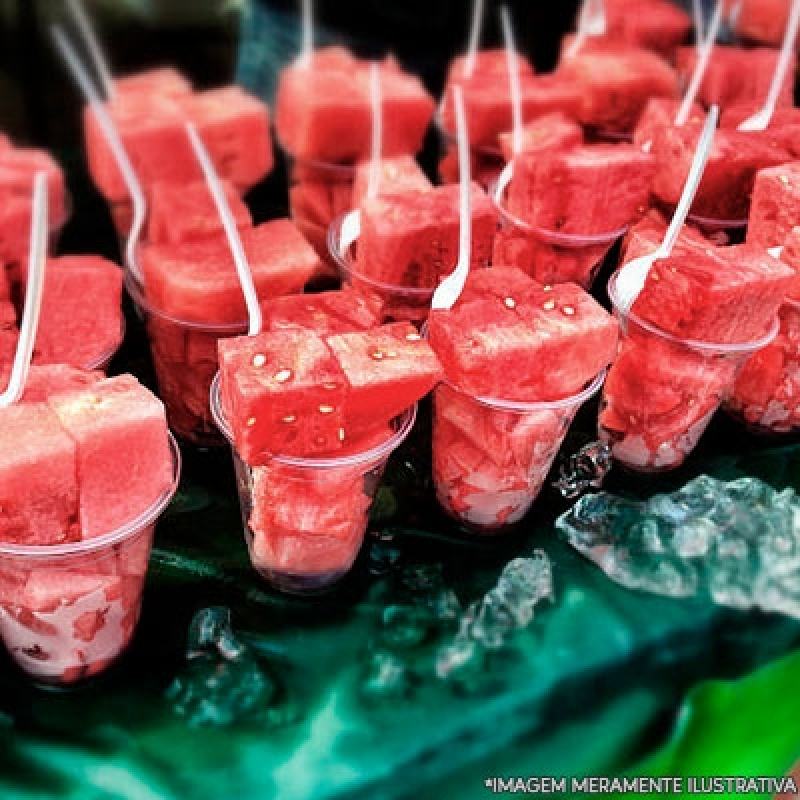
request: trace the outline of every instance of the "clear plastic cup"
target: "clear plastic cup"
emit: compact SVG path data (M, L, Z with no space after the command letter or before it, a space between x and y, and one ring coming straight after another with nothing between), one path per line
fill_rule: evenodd
M368 523L369 512L389 456L406 439L416 419L416 404L393 422L393 431L384 442L359 452L349 452L341 457L309 458L275 456L264 466L250 466L240 458L233 444L232 433L222 410L217 376L211 389L211 405L215 420L231 446L239 494L245 538L253 567L276 589L293 594L308 594L327 590L340 580L351 568L361 547Z
M658 472L673 469L681 465L694 448L720 404L731 392L736 376L746 359L769 344L778 332L777 319L766 335L754 341L738 344L725 344L678 338L623 309L617 294L616 273L610 280L608 290L615 314L620 324L620 348L606 378L598 423L600 438L608 444L616 461L637 472Z
M225 440L214 422L209 405L209 393L213 379L218 369L217 343L220 339L246 334L248 327L247 321L230 324L206 324L179 319L166 314L148 303L145 295L128 270L126 274L126 288L146 328L160 397L165 406L171 430L181 439L201 448L224 447Z
M430 312L431 302L436 287L408 287L389 284L375 279L360 271L356 262L355 251L357 244L357 236L353 238L354 231L348 230L356 212L339 215L331 224L328 234L328 246L330 254L339 271L343 284L352 287L368 297L376 298L380 305L383 322L400 321L408 321L418 326L424 324Z
M516 266L541 283L550 284L573 282L589 290L605 257L616 241L626 233L627 226L615 231L583 235L563 233L545 230L531 225L514 214L506 208L506 192L512 178L513 172L510 163L490 188L489 195L498 214L499 227L495 237L492 262L496 265Z
M705 234L709 235L723 233L728 233L735 237L737 234L741 235L748 223L748 219L723 219L711 218L700 215L690 213L687 217L687 221L695 226Z
M785 434L800 431L800 301L786 299L779 310L779 332L772 342L748 359L738 374L731 395L724 401L724 410L743 422L752 432L767 434Z
M101 536L77 542L54 545L25 546L0 543L0 636L11 657L28 676L38 683L53 686L67 686L102 672L125 650L131 639L140 613L142 595L155 525L177 489L181 465L180 452L174 439L170 436L173 471L173 483L154 504L124 526Z
M91 371L96 370L105 372L124 340L126 329L126 323L124 315L120 314L120 330L119 339L115 342L113 346L101 353L98 353L96 357L92 359L91 363L84 366L84 368Z
M583 390L570 397L558 401L524 403L472 396L447 383L440 383L433 392L433 477L437 499L444 510L470 530L487 534L500 532L517 522L526 514L536 500L575 414L584 402L599 390L605 374L604 370Z

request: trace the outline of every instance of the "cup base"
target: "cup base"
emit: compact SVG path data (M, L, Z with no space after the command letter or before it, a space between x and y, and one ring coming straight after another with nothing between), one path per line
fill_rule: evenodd
M275 589L283 593L297 596L318 595L331 591L338 585L347 573L347 569L315 574L304 575L280 572L262 568L257 568L257 572Z

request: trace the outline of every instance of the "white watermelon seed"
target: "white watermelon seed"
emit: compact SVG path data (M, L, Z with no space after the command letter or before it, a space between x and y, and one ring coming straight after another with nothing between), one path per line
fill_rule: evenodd
M509 309L513 309L516 307L516 303L514 299L511 297L507 297L505 298L504 299L504 305Z
M389 358L393 358L397 357L397 355L396 351L390 350L386 352L386 357Z
M550 284L545 284L543 287L543 291L548 292L552 291L553 290L553 286Z
M283 383L289 380L292 376L292 371L289 369L282 369L273 375L274 380L279 383Z
M324 404L320 404L318 407L319 412L323 414L330 414L335 410L333 406Z
M255 417L251 417L247 419L246 424L249 428L250 427L254 426L256 422L256 418Z
M575 314L575 309L571 306L563 306L562 311L565 315L570 316Z
M411 342L416 341L420 341L422 338L421 334L414 332L406 334L406 340Z
M326 390L334 390L337 388L337 384L332 382L327 382L322 384L322 388Z
M344 428L340 428L338 432L338 436L339 440L343 442L345 439L345 432Z
M372 350L369 355L375 360L382 360L385 355L383 351L379 350Z
M290 424L296 421L296 416L294 415L287 415L281 420L285 423Z
M254 356L252 360L253 367L262 367L266 364L266 360L267 360L265 355L259 353Z
M790 184L790 180L788 176L784 174L783 174L779 176L780 181L786 185Z
M547 300L543 305L543 309L548 311L554 309L556 305L555 301L551 300Z

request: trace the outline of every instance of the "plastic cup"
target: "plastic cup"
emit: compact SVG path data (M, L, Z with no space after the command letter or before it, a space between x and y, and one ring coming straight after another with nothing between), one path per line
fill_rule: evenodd
M294 594L308 594L327 590L339 581L351 568L361 547L368 523L369 512L389 456L407 438L416 417L416 404L394 421L392 434L381 444L338 457L310 458L275 456L262 466L250 466L240 458L233 444L232 433L221 407L218 376L212 385L211 406L215 421L231 445L239 495L245 537L252 565L275 589Z
M38 683L53 686L67 686L102 672L125 650L131 639L138 619L154 529L160 515L168 505L178 485L181 464L179 448L170 435L174 482L153 505L125 525L104 535L79 542L56 545L25 546L0 543L0 636L11 657L28 676Z
M599 390L605 374L604 370L585 388L571 397L549 402L516 402L472 396L447 383L440 383L433 392L433 477L437 499L444 510L470 530L484 534L499 533L521 520L536 500L575 414L584 402Z
M620 324L620 348L606 378L598 425L600 438L608 444L616 461L637 472L659 472L673 469L681 465L694 448L721 402L730 394L738 372L746 360L773 340L778 330L777 319L766 335L754 341L738 344L725 344L679 338L624 310L617 293L615 273L610 280L608 290L615 314Z
M731 394L724 402L724 409L733 416L740 420L753 432L763 434L779 434L794 433L800 430L800 301L786 299L779 311L779 332L774 340L746 361L738 375Z
M615 242L625 234L627 226L615 231L583 235L562 233L539 228L528 223L509 211L506 205L506 191L512 176L511 170L507 168L490 188L489 193L498 215L499 225L494 244L493 263L497 265L516 266L541 283L550 284L573 282L588 290L591 286L605 257Z
M331 257L336 265L343 283L359 291L366 296L376 298L380 304L383 322L400 321L409 321L418 326L424 324L430 312L432 297L437 287L410 287L393 285L375 279L363 273L358 267L355 256L356 240L351 244L343 233L345 221L347 214L342 214L333 221L328 231L328 246Z
M247 321L229 324L207 324L179 319L164 313L147 302L146 296L129 271L126 274L126 288L146 329L160 396L165 406L171 430L181 439L201 448L223 447L225 441L213 419L209 405L209 392L218 367L217 343L219 339L247 334Z
M741 235L748 223L748 219L741 219L733 220L712 218L690 213L687 217L687 221L694 225L704 233L708 235L723 233L729 233L734 238Z

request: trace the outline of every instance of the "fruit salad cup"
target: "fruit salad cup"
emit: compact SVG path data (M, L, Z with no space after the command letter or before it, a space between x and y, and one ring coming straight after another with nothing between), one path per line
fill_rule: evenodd
M743 421L749 428L758 433L781 434L795 432L800 429L800 301L786 299L779 312L780 331L773 341L747 360L737 376L732 393L725 401L725 410Z
M694 448L720 404L731 392L736 376L746 359L769 344L778 332L777 320L767 334L756 340L740 344L724 344L678 338L647 322L621 307L616 284L617 272L609 282L609 293L615 313L620 323L621 339L618 353L610 369L605 383L598 424L600 438L610 446L615 460L634 471L657 472L673 469L681 465Z
M585 389L573 396L557 401L521 403L472 396L447 383L438 384L433 396L433 475L437 499L446 512L468 528L479 533L497 533L519 521L531 507L542 487L574 416L583 403L600 389L605 372L601 372Z
M331 224L328 234L328 246L330 255L337 267L343 284L357 290L365 297L372 298L381 305L381 322L410 321L419 327L424 323L428 316L435 287L426 288L391 285L368 276L358 269L355 256L358 234L358 211L339 215Z
M287 593L308 594L326 590L339 581L352 567L361 546L368 524L369 512L389 456L407 438L416 417L415 405L397 419L381 441L370 440L365 449L350 448L347 454L335 457L305 458L275 456L262 466L250 466L241 459L233 445L232 432L224 415L220 400L219 379L215 378L211 393L211 405L215 421L231 445L238 486L245 537L252 565L273 587Z
M160 515L168 505L177 487L180 473L180 453L174 439L170 438L173 467L173 483L153 505L118 529L94 538L55 545L16 545L0 542L0 637L13 660L37 683L53 686L67 686L102 672L124 651L132 637L138 619L154 529Z
M209 405L209 394L212 382L218 368L217 343L219 339L244 334L247 330L247 323L220 325L205 325L172 317L151 306L131 274L126 274L126 288L146 326L160 396L166 408L170 428L180 438L196 446L207 448L225 446L225 441L214 422Z
M542 284L573 282L588 290L591 286L604 259L616 241L625 234L627 228L600 234L582 235L543 230L528 223L507 209L506 192L512 174L508 166L490 188L489 192L500 222L494 242L492 263L518 267Z

